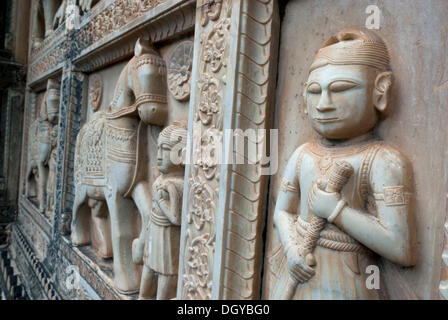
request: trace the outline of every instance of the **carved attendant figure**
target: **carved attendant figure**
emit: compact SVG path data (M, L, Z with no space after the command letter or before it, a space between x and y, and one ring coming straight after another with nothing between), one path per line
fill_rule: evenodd
M386 46L382 40L372 32L355 30L343 30L329 39L318 52L312 64L304 90L306 111L313 127L323 138L319 141L306 143L297 148L288 161L275 207L274 223L286 256L271 297L278 299L379 299L386 294L382 285L380 290L369 290L366 286L366 266L376 264L375 259L381 256L403 266L412 266L415 262L414 238L415 232L412 211L412 169L410 163L399 151L375 138L371 132L378 120L379 116L387 110L393 74L389 71L389 58Z
M184 168L181 162L175 164L171 159L180 158L178 151L182 151L185 147L187 136L187 129L185 124L175 121L174 124L167 127L161 132L158 141L157 167L161 174L153 183L153 203L149 222L140 238L135 240L133 247L134 261L141 264L144 259L144 266L140 290L140 299L147 299L156 298L160 300L174 298L176 294L178 267L179 261L180 231L184 177Z
M27 169L26 195L30 197L31 191L30 185L32 182L32 175L37 182L37 186L39 206L39 211L44 214L46 207L46 197L48 173L48 163L50 159L50 154L52 149L51 138L50 138L53 126L57 124L59 111L59 99L60 95L59 88L57 81L50 79L47 83L47 90L45 93L38 118L31 123L29 131L29 147Z
M51 142L52 150L50 154L49 165L49 172L47 186L47 198L46 203L47 207L46 212L49 217L53 218L54 202L54 196L56 179L57 161L57 150L58 130L58 126L55 125L52 130L51 135Z

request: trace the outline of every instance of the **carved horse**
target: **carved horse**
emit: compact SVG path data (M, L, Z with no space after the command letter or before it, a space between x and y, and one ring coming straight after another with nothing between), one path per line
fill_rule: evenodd
M165 121L167 111L166 102L166 64L149 42L138 39L133 56L120 75L115 88L113 99L108 109L94 114L91 120L82 127L77 138L75 157L75 179L76 187L71 228L71 238L73 245L85 245L91 242L90 232L91 214L87 199L105 202L109 211L113 258L114 282L116 289L122 293L130 294L138 291L142 268L132 262L132 240L138 236L138 217L132 209L136 207L143 219L149 215L151 206L151 189L148 181L146 157L147 152L146 131L148 124L161 126ZM107 241L107 233L102 241ZM142 225L146 225L146 221L142 221Z
M48 175L48 163L52 149L51 140L51 133L53 126L57 124L59 107L59 98L60 96L57 82L50 79L47 84L47 88L42 103L39 116L34 120L30 126L29 134L28 155L26 177L26 194L28 197L36 195L31 192L31 182L33 178L37 183L37 189L39 205L39 211L44 214L46 207L46 195Z

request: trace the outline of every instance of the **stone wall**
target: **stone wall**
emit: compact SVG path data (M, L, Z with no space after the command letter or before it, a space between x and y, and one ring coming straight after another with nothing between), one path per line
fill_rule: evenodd
M116 299L131 300L144 297L146 291L140 287L140 274L148 268L136 264L139 242L132 242L154 217L158 202L177 200L168 207L174 218L157 222L172 229L161 242L164 247L153 255L175 252L165 264L175 263L170 290L160 291L158 297L184 299L270 299L277 276L275 253L281 248L278 232L274 226L274 211L288 160L299 145L318 137L309 122L302 96L310 65L317 51L330 36L345 28L364 29L370 14L365 11L372 1L341 0L335 5L323 0L153 0L114 0L86 1L33 0L31 6L25 6L23 1L7 1L9 16L0 19L6 22L4 41L6 51L0 46L1 137L0 142L4 156L0 162L0 261L2 297L8 299ZM447 93L446 18L448 6L441 0L409 5L407 1L385 0L376 2L380 19L376 33L383 38L389 50L393 80L389 112L374 129L374 134L401 152L412 162L416 225L416 266L403 267L379 257L381 284L386 286L390 299L436 299L447 296L447 270L443 259L446 249L447 157L444 148L448 140L444 128ZM163 134L174 128L188 132L181 165L172 169L174 177L161 171ZM154 112L148 115L143 108L149 105ZM118 188L129 180L125 193ZM110 170L119 161L121 167ZM166 249L175 240L179 242Z

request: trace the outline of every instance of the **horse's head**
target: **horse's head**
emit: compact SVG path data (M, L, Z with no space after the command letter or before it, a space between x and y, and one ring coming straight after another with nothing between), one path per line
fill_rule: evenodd
M150 41L138 39L135 48L135 55L130 64L132 88L135 96L135 103L140 117L146 124L163 125L167 116L166 79L166 66L164 61L158 52L153 47Z

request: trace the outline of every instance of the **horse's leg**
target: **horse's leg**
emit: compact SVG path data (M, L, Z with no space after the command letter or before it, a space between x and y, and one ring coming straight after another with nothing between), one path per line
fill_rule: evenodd
M137 260L143 259L143 250L147 236L147 231L152 203L151 202L151 188L147 182L139 182L134 188L132 193L132 197L137 207L141 217L141 231L138 240L137 252L133 253L140 258Z
M100 244L99 251L101 258L111 258L113 255L111 239L110 225L107 216L107 207L103 201L97 200L89 199L89 207L91 208L92 216L92 222L97 235L98 235Z
M74 203L73 208L73 212L71 224L71 236L72 244L76 246L87 245L90 241L90 227L89 223L90 217L90 208L86 205L87 195L86 187L83 185L78 185L76 189Z
M143 269L140 288L139 296L139 300L153 300L156 298L157 292L157 276L154 271L147 266L145 265Z
M46 186L47 182L48 174L47 170L44 165L43 162L39 161L38 163L39 181L38 193L39 203L39 210L42 214L43 213L45 212L46 204L45 206L46 198Z
M141 267L133 263L132 256L132 241L135 235L136 224L133 215L135 208L132 200L124 198L119 192L115 190L106 197L110 216L112 238L114 275L114 281L116 289L122 293L127 294L137 293L139 287L141 275Z
M165 275L159 274L158 277L158 281L157 300L166 300L171 299L176 297L176 293L178 276L176 275Z

